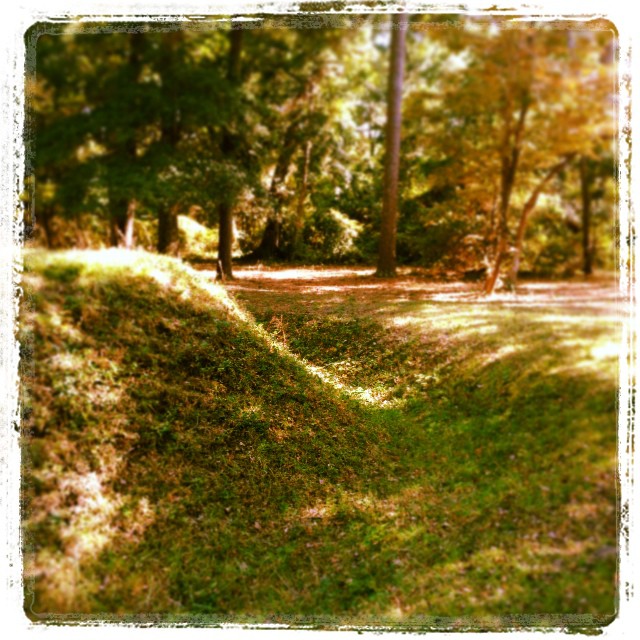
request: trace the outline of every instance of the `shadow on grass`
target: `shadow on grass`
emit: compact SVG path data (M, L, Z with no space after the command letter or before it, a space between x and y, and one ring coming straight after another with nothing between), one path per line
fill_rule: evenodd
M225 292L203 294L195 278L161 260L134 274L130 268L107 269L63 256L31 267L31 307L23 317L23 345L32 351L32 365L24 367L26 444L31 456L24 473L25 521L29 551L26 609L37 619L51 619L50 614L167 614L205 617L205 621L295 622L410 625L453 624L452 616L484 616L479 626L503 625L508 614L589 614L574 624L599 624L613 613L615 558L615 380L591 367L575 368L575 345L559 342L549 349L548 333L536 322L512 323L491 316L475 330L497 323L510 329L493 333L496 344L518 340L518 352L492 352L493 343L469 345L470 334L455 340L454 327L434 327L425 340L423 316L417 332L407 325L394 337L382 323L358 316L313 319L304 308L292 311L277 328L300 357L288 354L225 305ZM380 389L372 402L362 402L349 390L358 382ZM345 388L321 381L309 365L322 367ZM580 339L580 331L567 325L563 340ZM351 363L346 369L330 368L335 361ZM412 319L429 310L420 308L407 315ZM550 617L536 619L536 624L555 623Z

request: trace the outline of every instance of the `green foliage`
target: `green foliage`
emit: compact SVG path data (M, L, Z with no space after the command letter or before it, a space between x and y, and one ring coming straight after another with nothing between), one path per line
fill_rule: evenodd
M530 239L527 243L524 256L525 262L524 268L544 276L570 275L580 269L580 235L568 225L564 215L556 210L552 209L546 209L538 214L532 222L529 232Z
M303 245L297 249L297 257L303 261L318 263L329 262L348 262L357 261L360 257L356 243L359 235L362 230L362 225L334 208L324 211L316 209L305 221L305 225L302 231Z
M183 257L187 260L194 258L206 258L215 259L218 242L218 233L217 229L211 229L199 222L191 216L179 215L178 221L180 240L180 250Z
M426 267L432 267L438 265L451 266L462 270L469 266L465 263L461 245L462 239L472 231L471 220L461 216L450 209L450 202L445 200L444 203L433 203L428 208L415 201L406 203L402 207L401 221L398 231L398 253L402 256L404 264L419 264Z
M243 254L257 250L275 220L282 230L270 257L320 262L374 261L378 250L386 119L385 94L389 37L387 16L324 15L320 27L304 15L261 18L260 28L243 28L238 74L228 75L230 41L228 29L190 29L181 24L132 24L35 25L26 39L37 63L28 70L28 205L52 246L101 246L112 242L111 223L122 226L128 203L136 202L140 246L148 247L160 212L198 207L207 214L200 222L214 228L221 203L233 205ZM400 215L397 251L399 263L441 267L461 272L490 260L499 230L502 164L508 146L519 157L507 214L511 242L525 203L549 168L565 157L589 159L596 217L593 230L596 264L611 268L611 215L616 201L610 108L614 46L610 33L568 23L566 30L530 22L511 30L500 20L452 16L414 16L409 34L403 109ZM573 269L573 244L563 225L535 224L535 210L525 244L523 266L546 273ZM573 208L579 219L580 199L575 175L560 175L545 185L543 195L558 199L557 210ZM522 133L517 144L513 136L522 106L527 106ZM471 254L463 238L470 235L483 237Z

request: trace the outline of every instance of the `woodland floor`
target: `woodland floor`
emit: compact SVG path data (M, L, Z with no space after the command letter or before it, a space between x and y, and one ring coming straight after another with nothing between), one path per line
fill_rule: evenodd
M579 629L607 624L615 614L617 545L616 448L618 369L623 309L613 277L522 283L516 293L481 297L477 283L434 282L410 271L391 281L378 279L362 268L241 268L223 288L208 284L212 277L150 256L105 271L104 259L78 253L45 258L35 254L27 278L32 304L23 324L35 361L26 378L33 398L25 482L27 553L27 609L35 620L57 614L171 615L173 620L277 622L326 626L371 624L401 629L566 626ZM225 290L241 305L228 306Z
M588 278L579 277L571 280L552 280L520 281L516 293L498 292L488 298L481 293L482 284L453 281L432 281L408 268L400 269L396 279L382 279L375 276L371 267L340 267L274 268L259 266L250 268L235 268L233 281L226 283L227 288L244 300L251 309L261 312L265 307L287 312L296 303L313 305L314 311L323 312L339 309L346 303L355 304L360 312L371 314L402 311L408 303L430 302L439 303L457 303L463 307L487 305L504 308L556 308L562 312L604 315L616 317L623 311L623 302L613 274L594 275ZM450 310L445 306L443 312Z

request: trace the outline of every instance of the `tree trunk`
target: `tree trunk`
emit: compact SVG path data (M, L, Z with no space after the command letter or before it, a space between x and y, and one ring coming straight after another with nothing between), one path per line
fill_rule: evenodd
M158 232L157 249L159 253L173 255L177 255L179 248L179 235L177 209L176 207L161 206L158 210Z
M112 246L128 249L132 249L134 245L134 230L135 212L138 205L134 199L129 201L121 201L116 204L116 210L114 214L112 211L111 222L111 242Z
M402 89L403 82L406 34L408 26L408 15L403 13L393 15L387 105L386 151L384 173L384 187L379 254L376 275L380 277L394 277L396 273L396 244L398 209L398 184L400 156Z
M281 232L282 228L281 213L283 205L283 199L279 192L282 184L286 181L292 157L298 146L295 133L299 123L295 120L290 123L285 132L282 146L271 181L269 192L270 198L273 204L273 210L267 221L259 247L253 253L253 258L267 260L281 256Z
M218 258L220 267L222 271L222 277L225 279L233 279L232 266L232 249L234 237L233 230L233 216L231 204L224 201L219 204L218 210L219 218L219 237Z
M218 264L222 272L221 276L226 279L233 279L232 264L233 224L233 203L225 196L218 209L219 220ZM230 85L234 86L238 84L240 76L240 66L242 50L242 39L243 31L233 28L229 33L229 49L227 75ZM233 153L234 147L233 139L229 127L224 127L220 146L223 154L228 155Z
M586 275L591 275L593 270L592 263L591 230L591 177L587 158L582 157L579 164L581 188L582 208L582 242L583 264L583 273Z
M302 175L299 184L299 186L292 242L293 251L295 254L299 246L304 225L305 211L305 203L308 191L308 183L312 146L312 142L308 139L305 144L305 150L302 169Z
M485 286L485 293L490 295L494 291L503 261L506 256L509 235L508 218L511 197L519 162L521 143L527 113L529 106L529 96L525 94L522 98L518 119L514 130L512 130L510 119L505 121L504 141L502 146L501 169L500 201L497 242L493 268L489 274ZM507 118L512 117L508 113Z
M131 186L126 192L118 194L115 198L110 194L111 217L110 222L110 240L112 246L132 249L134 244L134 222L137 203ZM146 38L142 32L129 33L129 51L127 73L127 81L137 84L142 64L142 52ZM119 159L128 166L129 171L134 171L137 164L137 148L135 130L118 150Z
M512 287L516 286L526 227L531 212L535 209L538 199L544 188L553 177L569 162L569 157L550 169L541 181L536 187L524 205L520 218L516 235L516 240L512 264L508 278L509 285Z
M174 204L173 206L161 205L158 210L158 227L157 252L164 254L177 255L179 250L178 207ZM176 108L163 118L161 126L162 141L166 143L170 148L172 153L176 152L180 140L181 128L179 114ZM165 54L167 57L172 53L169 48ZM166 58L164 63L169 64Z
M52 227L51 222L53 215L53 208L49 205L45 205L40 208L41 215L35 221L39 221L44 233L45 240L47 248L52 250L56 245L56 240L55 233Z

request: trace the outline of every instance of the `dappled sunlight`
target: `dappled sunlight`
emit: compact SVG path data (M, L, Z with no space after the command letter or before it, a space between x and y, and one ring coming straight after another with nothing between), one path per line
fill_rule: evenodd
M113 267L117 268L134 266L143 262L148 261L148 253L142 250L127 250L119 248L105 248L96 250L70 250L65 252L65 254L71 262L79 262L101 267ZM58 254L53 252L49 254L48 262L55 263L57 259ZM25 261L28 266L30 257L32 254L29 250L25 250Z
M53 370L64 371L72 371L79 367L83 364L83 359L80 354L74 354L67 352L62 352L53 355L49 360L49 365ZM53 326L60 326L59 318L55 320L51 318Z
M343 564L366 557L371 562L387 564L394 568L394 576L387 588L392 595L379 613L382 619L395 620L410 624L425 616L431 616L443 611L457 612L461 616L481 605L485 611L515 611L526 594L526 583L534 580L542 593L549 583L566 584L567 596L576 611L589 610L589 601L572 582L571 573L586 563L615 559L615 550L603 544L597 535L582 536L566 529L570 521L602 519L605 506L611 516L615 506L572 500L565 508L567 521L555 531L543 523L526 529L526 534L506 539L504 545L488 544L478 537L474 551L461 559L451 560L445 554L452 540L462 537L464 528L478 518L491 520L492 514L481 515L479 511L468 511L465 501L473 501L474 491L472 486L442 493L425 477L383 495L341 489L321 500L297 510L290 510L285 517L285 532L299 522L316 542L306 544L310 548L323 546L336 525L344 531L345 523L367 522L366 540L355 539L351 558L333 559L332 571L342 570ZM483 626L499 627L504 624L499 617L483 619ZM543 608L537 609L538 613L554 613ZM508 512L498 508L499 513L508 518Z
M234 273L235 279L226 285L232 291L261 291L266 295L316 293L322 298L323 294L341 292L348 296L360 294L365 297L375 291L379 299L392 301L402 296L409 301L419 301L448 302L474 306L480 304L489 307L551 307L559 305L573 309L613 314L624 312L624 302L613 276L604 275L585 280L530 282L521 283L515 292L497 292L484 297L478 284L454 281L434 281L424 276L410 275L408 269L400 270L398 278L388 279L374 277L372 268L332 267L304 267L296 268L258 267L254 268L240 267Z
M500 347L490 354L487 354L483 359L482 363L485 365L498 361L505 357L525 351L528 345L521 344L517 345L511 344L507 344L501 347Z
M170 275L165 271L158 269L152 269L147 272L151 278L165 289L170 287L172 283L172 279Z
M550 367L573 364L578 356L604 363L614 362L615 335L606 316L584 314L581 322L540 323L546 311L413 298L406 291L369 288L353 295L339 291L310 292L305 284L291 294L286 280L269 280L282 288L267 302L237 281L223 285L167 259L92 277L90 255L85 265L62 261L39 269L48 275L34 296L37 310L24 311L39 350L31 393L43 406L33 406L25 489L30 510L25 519L28 592L35 589L32 612L160 611L188 614L197 611L266 615L267 611L354 614L409 624L434 612L499 614L514 609L524 597L529 610L542 611L547 588L566 610L591 610L579 600L597 583L596 604L608 596L614 511L612 442L606 394L614 381L608 368L550 377ZM604 575L581 586L571 572L589 561ZM57 318L41 312L45 304L55 307ZM314 313L318 295L327 310Z
M569 540L550 544L518 539L515 544L503 547L493 546L479 550L465 560L442 563L435 566L419 568L415 565L405 578L400 591L405 593L385 613L409 623L414 616L433 615L433 611L471 611L482 602L484 610L492 611L492 604L503 610L502 602L511 603L508 610L514 613L520 611L526 593L523 584L530 582L541 584L552 582L566 583L566 597L574 603L574 612L588 610L588 599L579 595L566 574L579 567L584 558L595 558L603 554L596 541L584 540ZM506 624L497 617L482 620L482 626L499 627ZM543 608L535 611L540 614L552 614L556 612ZM614 612L614 603L611 597L609 613ZM539 617L538 624L549 624Z
M589 281L523 282L516 293L497 293L489 297L481 296L477 284L456 282L432 282L421 276L402 274L396 279L388 280L372 277L370 270L349 268L322 268L274 269L239 269L237 279L225 286L257 316L265 319L266 338L275 348L299 357L306 370L332 387L367 405L382 407L401 407L405 398L422 396L438 387L437 372L444 362L451 362L454 351L471 366L486 367L514 358L525 358L535 353L531 370L550 375L572 375L588 371L600 379L613 379L615 372L597 364L606 361L606 354L614 355L620 317L615 279L607 276L596 277ZM417 355L427 349L424 368L402 382L403 390L394 395L394 388L398 388L398 377L373 384L362 384L361 360L336 353L336 358L303 357L292 344L287 319L290 310L300 303L329 322L362 316L376 318L392 341L410 341ZM441 364L427 363L440 352ZM563 360L563 352L576 352L570 360Z
M74 325L69 322L68 315L63 312L58 305L50 304L46 304L44 311L46 312L39 317L35 318L34 322L40 322L44 320L59 331L63 339L73 343L79 343L82 338L82 334Z
M398 327L414 326L414 328L429 332L435 328L442 330L455 331L459 338L461 332L465 335L486 335L495 334L499 330L497 325L487 321L474 319L483 314L463 313L443 313L441 309L428 308L419 313L410 311L405 314L391 317L391 325ZM490 314L486 314L489 319Z
M616 249L630 253L611 218L617 199L613 140L617 42L607 24L460 15L336 15L311 30L305 16L242 18L262 27L246 39L238 29L213 29L222 17L163 31L145 28L90 34L78 24L33 25L27 31L30 128L26 143L33 157L24 172L24 293L14 300L19 316L22 557L25 561L24 612L37 626L117 622L147 626L267 626L412 632L489 630L562 624L563 630L598 633L611 620L616 598L616 514L624 511L617 495L616 375L630 310L625 299L626 273L616 280Z
M266 281L301 280L322 280L334 278L341 278L348 276L368 277L372 275L371 268L363 267L354 268L342 267L311 267L289 268L273 268L261 266L249 267L237 268L234 272L234 276L239 279Z
M569 325L584 326L584 318L577 314L573 314L559 313L554 309L548 310L547 308L546 313L543 309L537 317L536 321L540 323L562 326L563 325ZM589 320L592 326L597 327L598 325L605 326L612 320L608 317L591 316ZM589 309L583 309L584 313L589 313Z
M68 611L77 612L79 608L89 610L88 601L99 587L82 569L83 565L96 560L101 551L118 539L134 542L140 540L146 529L155 520L155 514L146 497L136 503L133 499L115 491L112 485L117 479L124 460L111 446L104 446L102 453L106 466L97 471L67 472L57 478L57 486L51 492L33 499L30 506L31 516L24 522L28 529L37 524L56 523L59 546L56 550L49 547L27 549L25 561L25 579L29 580L35 578L46 585L46 596L33 602L31 610L38 613L50 611Z
M69 260L74 262L79 261L84 263L87 262L95 265L120 267L125 266L130 266L145 258L146 252L139 250L126 250L114 247L97 250L91 251L81 250L83 251L72 250L65 252ZM55 260L55 254L51 254L53 259Z
M327 370L327 368L312 364L302 358L300 362L309 373L318 378L324 383L329 385L338 391L346 393L349 396L366 404L382 407L392 406L394 402L388 399L386 390L381 389L377 390L360 386L351 386L340 381L339 377ZM280 346L284 351L284 346Z
M590 352L592 357L598 360L602 360L616 358L620 356L622 350L622 346L620 342L604 341L601 344L591 347Z

